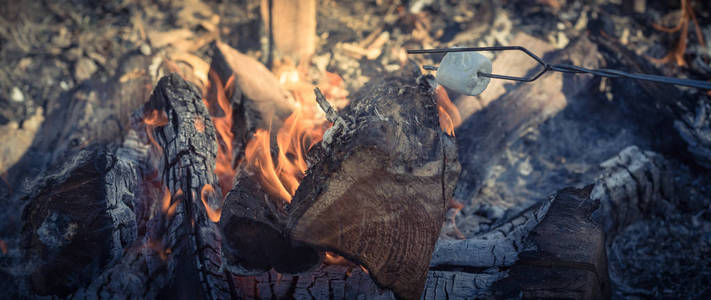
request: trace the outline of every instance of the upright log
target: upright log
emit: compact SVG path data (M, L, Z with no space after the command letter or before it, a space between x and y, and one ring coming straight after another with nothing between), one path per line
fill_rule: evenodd
M231 288L227 275L221 271L220 248L220 235L214 222L218 222L222 197L214 170L217 151L215 128L197 89L175 74L170 74L160 80L144 110L148 111L157 110L165 113L167 124L156 127L153 131L155 138L163 151L163 160L161 166L162 179L172 196L170 206L176 205L174 215L170 216L166 225L167 247L172 250L169 255L177 259L175 278L168 294L219 299L230 298ZM194 286L199 282L199 288Z
M298 189L288 209L287 231L291 239L335 252L363 265L378 284L391 290L399 297L409 299L419 298L426 278L430 258L443 221L447 203L452 194L459 172L454 141L440 130L437 111L431 89L426 83L416 84L414 79L391 77L372 82L353 95L351 104L337 116L319 94L319 101L334 125L324 136L323 142L315 147L309 154L314 162Z

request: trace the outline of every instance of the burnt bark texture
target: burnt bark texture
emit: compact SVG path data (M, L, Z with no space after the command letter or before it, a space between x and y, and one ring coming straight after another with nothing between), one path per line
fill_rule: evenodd
M624 149L620 153L601 164L604 170L594 187L591 194L591 198L599 201L601 207L600 214L603 228L608 235L612 237L627 226L643 218L656 215L661 216L668 212L673 211L678 204L674 195L673 180L671 173L672 167L662 156L654 152L641 150L635 145Z
M492 288L496 297L510 297L521 294L525 298L562 298L585 299L605 299L610 297L610 285L607 268L607 258L605 248L605 235L597 217L592 215L599 209L599 202L591 199L590 195L593 185L581 189L567 188L558 192L545 219L531 232L528 240L534 247L529 247L519 255L519 259L509 270L509 277L496 283Z
M393 293L388 290L381 289L376 285L367 273L357 266L350 264L346 265L323 265L310 272L292 275L286 274L280 274L273 270L257 276L244 277L240 276L235 276L235 285L240 292L239 296L244 299L394 299Z
M379 285L390 289L399 297L409 299L419 298L426 278L430 258L443 221L447 203L456 184L459 171L454 140L440 131L435 103L431 89L426 83L416 84L414 79L391 77L370 83L353 95L351 104L337 115L324 108L334 125L325 133L323 141L309 152L310 160L315 162L300 185L288 209L287 232L290 239L335 252L364 266Z
M165 226L166 247L171 250L168 256L172 258L174 263L169 263L167 268L174 268L175 274L167 295L203 297L213 299L230 298L231 288L226 272L221 271L220 246L220 234L214 221L215 215L219 220L219 209L222 195L214 172L217 149L216 135L214 126L198 90L176 74L170 74L160 80L144 110L157 110L166 114L168 123L153 130L155 138L163 151L163 160L160 167L162 181L167 187L171 195L171 206L176 205L174 215L168 214Z
M53 168L42 178L42 182L35 182L41 188L29 198L23 214L22 247L26 250L25 257L29 271L25 282L23 294L40 296L51 295L68 296L110 265L122 255L123 250L135 241L137 234L137 227L135 215L133 211L133 193L136 189L139 178L136 164L132 161L108 152L101 146L93 146L79 152L64 163Z
M227 194L220 223L220 228L223 235L222 252L223 264L230 272L240 275L248 275L266 272L273 268L278 272L284 274L290 274L308 271L318 266L324 253L304 245L296 245L285 234L285 225L286 215L282 199L272 199L261 187L259 180L245 171L241 171L237 176L234 188Z
M499 267L510 266L518 260L519 254L523 249L530 231L537 226L546 215L554 198L550 197L523 211L509 221L484 233L468 239L456 240L441 240L437 242L430 264L431 267L443 266L482 267Z

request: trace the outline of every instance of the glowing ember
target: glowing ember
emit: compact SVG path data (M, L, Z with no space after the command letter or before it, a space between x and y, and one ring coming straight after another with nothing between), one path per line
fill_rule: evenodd
M161 259L161 260L165 261L167 259L168 255L172 253L172 250L169 248L165 248L162 241L157 241L152 239L148 239L143 245L143 248L152 250L153 251L158 254Z
M183 195L183 191L180 189L173 195L171 196L170 192L167 187L165 187L163 195L161 202L161 210L169 219L174 215L181 196ZM174 198L177 201L173 201Z

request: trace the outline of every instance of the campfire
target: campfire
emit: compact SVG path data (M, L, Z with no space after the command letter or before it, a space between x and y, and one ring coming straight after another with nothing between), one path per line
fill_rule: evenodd
M0 137L0 201L4 209L0 230L0 273L8 298L398 299L700 297L708 296L711 219L711 104L705 82L711 80L711 7L701 1L681 0L674 4L633 0L594 5L581 1L357 1L271 0L234 2L183 0L174 3L122 1L111 4L52 3L40 8L31 3L1 4L0 59L7 63L0 73ZM628 78L619 74L643 74L680 78L672 83L695 82L687 87ZM535 56L513 51L485 51L520 45Z

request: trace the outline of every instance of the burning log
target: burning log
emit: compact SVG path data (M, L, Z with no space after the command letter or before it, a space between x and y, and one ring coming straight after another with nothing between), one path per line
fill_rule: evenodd
M281 88L280 83L266 67L256 60L239 52L228 45L220 42L215 42L212 47L214 52L210 67L211 71L210 80L216 85L225 84L230 93L230 102L234 108L233 121L235 125L232 129L235 137L235 159L241 158L241 152L256 129L280 128L283 121L293 112L293 103L289 98L288 92Z
M169 207L175 206L171 216L170 209L167 218L166 247L171 250L172 264L168 263L168 268L173 268L176 274L170 292L179 295L203 295L209 298L222 299L231 297L231 287L227 274L221 272L220 247L220 234L215 223L219 220L222 195L214 172L217 149L215 128L197 89L175 74L170 74L160 80L144 110L165 113L165 123L154 128L153 133L158 144L163 149L162 174L162 181L166 184L171 196ZM199 282L200 287L194 286Z
M254 178L242 170L237 176L234 189L227 195L220 223L220 227L224 236L222 251L225 267L235 274L240 275L254 275L268 271L273 267L277 272L290 274L308 271L319 265L324 254L306 246L292 245L292 241L287 238L284 233L286 217L282 199L272 199Z
M426 278L430 257L443 221L447 203L456 183L459 171L454 140L440 130L435 100L431 90L426 84L418 85L407 79L391 77L367 85L352 97L352 103L336 116L321 94L317 96L330 121L335 122L332 128L327 131L322 142L309 153L315 163L299 186L288 210L287 231L290 239L335 252L363 265L378 284L392 290L399 298L418 298Z

